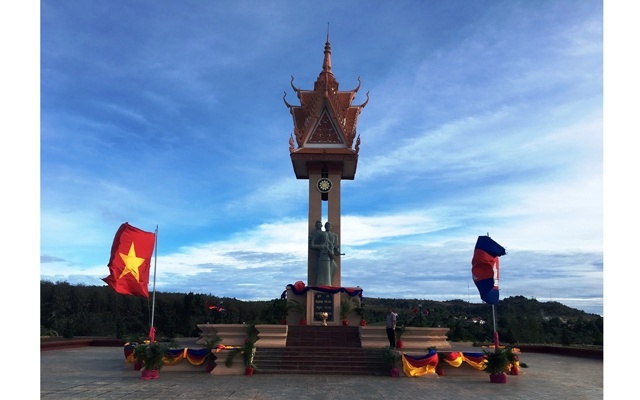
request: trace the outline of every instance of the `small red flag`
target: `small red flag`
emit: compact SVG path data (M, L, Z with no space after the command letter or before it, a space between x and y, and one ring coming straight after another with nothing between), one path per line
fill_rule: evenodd
M155 244L155 233L144 231L132 226L125 222L120 227L116 233L112 246L110 259L108 265L110 271L110 275L102 280L115 290L117 293L131 295L141 296L149 298L148 289L150 266L150 261L152 257Z

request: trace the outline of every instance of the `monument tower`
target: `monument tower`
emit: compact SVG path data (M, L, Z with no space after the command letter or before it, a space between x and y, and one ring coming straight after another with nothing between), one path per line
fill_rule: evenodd
M332 71L330 40L327 32L322 69L314 85L313 90L304 90L296 88L291 77L291 86L300 102L299 106L289 104L286 99L286 91L283 99L293 118L294 131L289 140L289 149L295 175L297 179L307 179L309 200L308 215L308 224L310 236L315 232L317 220L323 223L329 222L336 241L330 276L317 276L318 251L309 246L308 255L308 285L341 286L340 242L341 234L341 180L354 180L357 166L360 138L356 134L358 116L369 100L368 92L366 102L353 107L352 103L361 85L359 77L356 89L345 91L338 91L339 85ZM323 207L328 212L323 216Z

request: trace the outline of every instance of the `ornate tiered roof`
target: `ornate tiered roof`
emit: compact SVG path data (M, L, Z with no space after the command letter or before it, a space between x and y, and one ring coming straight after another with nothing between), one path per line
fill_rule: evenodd
M291 85L300 102L299 106L289 104L286 100L286 91L283 99L293 118L294 130L289 142L289 147L294 170L298 179L308 179L308 166L314 164L338 166L342 167L342 179L354 179L357 163L360 142L360 138L356 134L358 116L369 100L369 93L366 101L362 105L353 106L352 103L361 85L360 78L358 78L358 85L355 89L348 91L338 91L339 85L333 74L331 66L331 46L328 34L324 49L324 57L322 69L314 85L314 90L303 90L294 86L292 75Z

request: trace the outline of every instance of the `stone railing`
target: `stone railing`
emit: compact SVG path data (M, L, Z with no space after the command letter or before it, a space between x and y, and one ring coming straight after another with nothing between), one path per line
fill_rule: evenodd
M222 340L222 344L228 346L239 346L243 345L247 336L247 331L248 325L240 324L198 324L197 326L202 332L201 336L196 342L196 344L205 345L207 340L218 335ZM256 343L256 348L265 347L286 347L287 330L288 325L255 325L258 332L258 340Z
M256 348L276 347L277 348L285 347L288 331L288 325L256 325L256 329L258 330L258 340L256 343Z
M452 348L446 335L450 328L418 327L407 327L401 338L403 345L402 351L426 351L429 347L434 347L439 350L444 350ZM247 336L247 325L241 324L199 324L198 327L202 333L196 344L205 345L207 339L219 336L222 340L222 344L229 346L242 346ZM259 339L256 343L256 347L286 347L288 325L256 325ZM360 337L363 348L380 348L389 345L385 326L360 326Z

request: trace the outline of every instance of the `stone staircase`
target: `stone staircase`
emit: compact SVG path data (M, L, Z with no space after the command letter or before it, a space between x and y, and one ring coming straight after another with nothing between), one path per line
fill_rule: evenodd
M338 326L291 326L288 329L286 344L285 348L267 347L257 347L254 362L256 369L256 373L271 374L306 374L359 375L389 375L389 369L383 362L379 349L363 349L360 342L359 331L358 327Z

